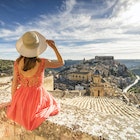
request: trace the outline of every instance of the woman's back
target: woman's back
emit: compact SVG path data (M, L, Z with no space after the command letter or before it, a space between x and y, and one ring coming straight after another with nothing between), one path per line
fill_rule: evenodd
M19 61L18 65L18 69L20 74L21 74L25 77L30 77L34 76L37 72L40 66L41 62L38 62L36 61L35 67L27 71L23 71L24 63L24 59L23 58Z
M20 86L25 86L23 87L27 86L25 87L37 86L37 87L42 85L43 84L44 72L44 59L39 59L42 61L38 62L36 60L36 64L35 67L29 70L25 71L23 71L24 61L24 59L22 59L18 62L16 61L14 66L15 66L16 71L19 83L20 83Z

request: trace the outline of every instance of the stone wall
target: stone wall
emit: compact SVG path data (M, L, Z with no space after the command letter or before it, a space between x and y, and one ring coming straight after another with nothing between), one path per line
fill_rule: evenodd
M66 91L59 90L55 90L53 91L49 91L52 95L58 98L64 98L62 97L67 98L71 98L79 96L83 96L86 92L86 90L64 90Z
M49 76L48 76L44 78L44 85L45 89L50 90L50 91L54 90L54 79L53 75Z
M104 60L114 60L114 56L95 56L95 60L101 61Z
M88 134L84 133L83 132L74 130L74 129L75 128L71 129L65 126L56 124L51 122L47 120L40 126L36 129L33 131L26 131L24 128L10 120L7 119L5 112L6 112L6 108L4 104L0 105L0 140L102 140L104 139L96 136L92 136Z

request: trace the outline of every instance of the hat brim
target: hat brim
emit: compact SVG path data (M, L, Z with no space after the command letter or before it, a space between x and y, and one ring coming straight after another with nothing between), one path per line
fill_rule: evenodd
M46 49L47 47L46 38L42 35L39 33L35 31L31 31L35 33L36 33L37 37L38 35L39 41L39 46L34 49L30 49L24 46L23 42L22 37L16 42L16 48L17 50L22 56L27 57L36 57L43 53Z

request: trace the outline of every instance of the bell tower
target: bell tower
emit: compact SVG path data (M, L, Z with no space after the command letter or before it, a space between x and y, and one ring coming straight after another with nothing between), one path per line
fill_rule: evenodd
M92 81L90 85L90 96L99 97L100 96L104 96L104 86L101 81L101 77L102 78L100 74L99 70L95 70L95 72L94 72L92 77Z

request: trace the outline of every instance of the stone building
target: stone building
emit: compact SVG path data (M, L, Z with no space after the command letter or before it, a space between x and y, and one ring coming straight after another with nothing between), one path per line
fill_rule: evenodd
M93 75L91 84L90 85L90 96L98 97L99 96L104 96L105 91L104 90L104 85L101 81L101 79L102 81L101 76L98 70L96 70Z
M114 57L112 56L95 56L95 60L93 61L97 62L101 62L105 64L106 65L113 65L115 61L114 62Z
M95 60L101 61L110 60L114 60L114 57L112 56L95 56Z
M95 71L92 76L92 80L90 84L90 96L98 97L109 96L113 96L115 92L115 90L112 85L103 79L100 74L99 70L95 70Z
M91 80L91 73L89 72L74 72L69 74L68 75L68 79L74 81L80 81L87 82Z

